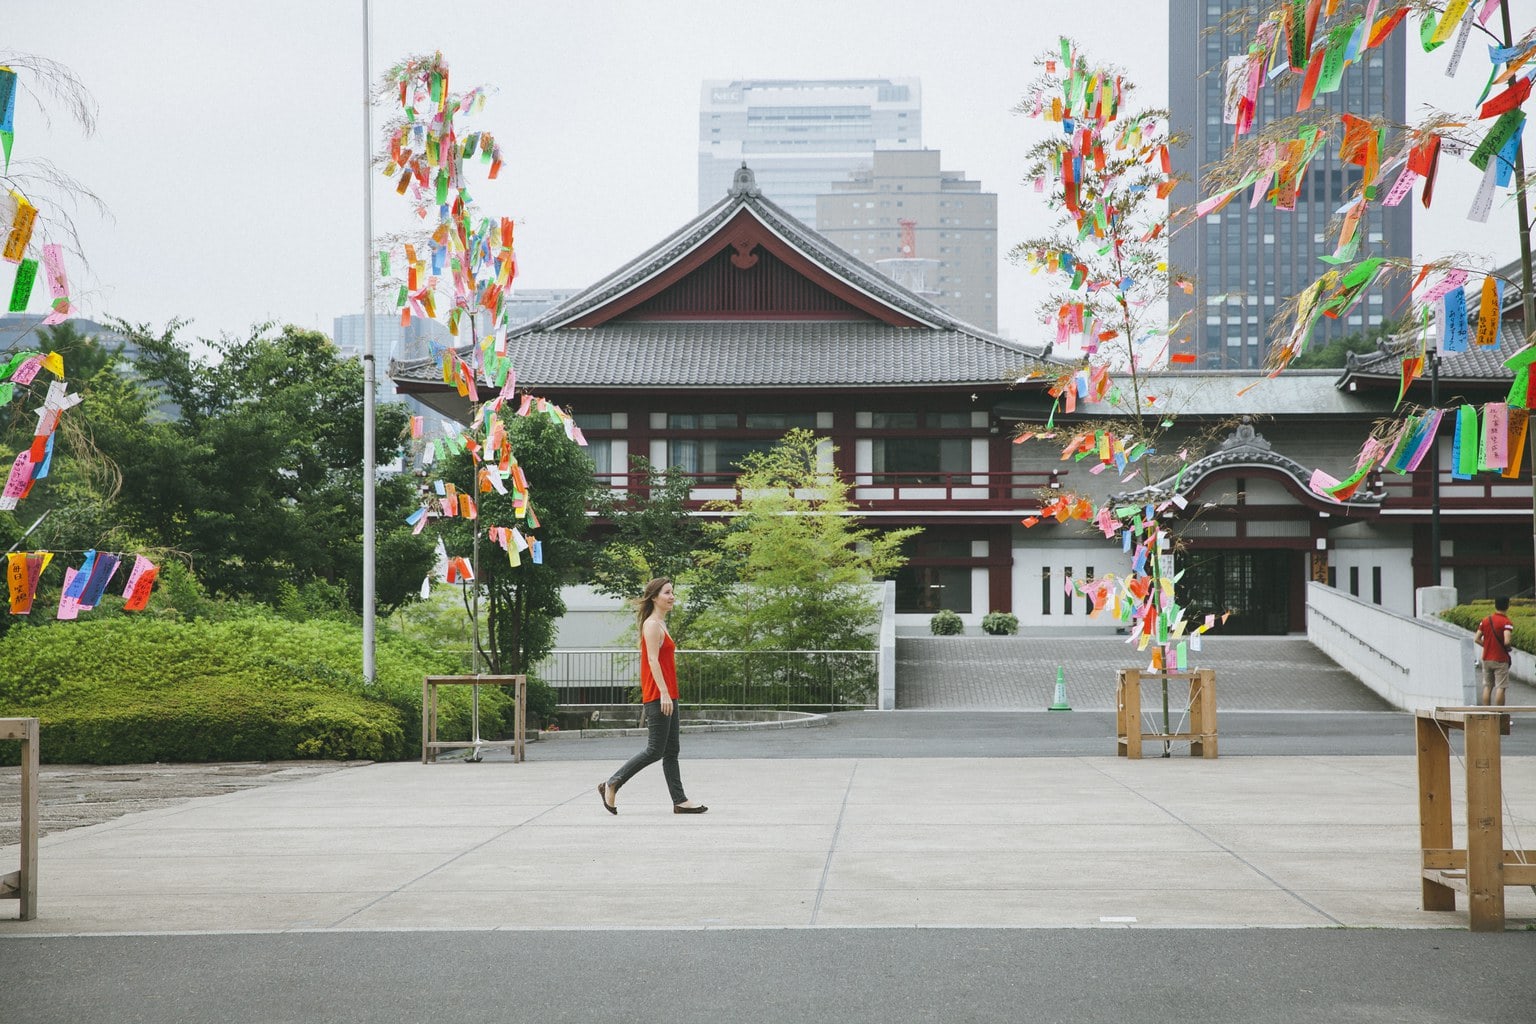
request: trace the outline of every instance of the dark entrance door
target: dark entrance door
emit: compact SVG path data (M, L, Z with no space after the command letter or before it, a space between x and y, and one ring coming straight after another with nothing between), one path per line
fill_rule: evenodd
M1289 614L1290 576L1299 556L1296 552L1285 550L1236 549L1232 550L1197 550L1183 556L1183 574L1178 586L1178 599L1187 610L1187 616L1196 626L1209 614L1232 613L1220 631L1229 635L1283 635L1289 632Z

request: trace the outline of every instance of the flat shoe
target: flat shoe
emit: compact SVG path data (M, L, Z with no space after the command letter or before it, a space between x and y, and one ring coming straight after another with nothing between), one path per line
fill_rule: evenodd
M617 815L618 811L615 805L609 803L607 793L607 783L602 783L596 788L605 809L611 814Z
M700 814L705 813L709 808L705 805L699 805L692 807L685 807L678 804L674 806L674 814Z

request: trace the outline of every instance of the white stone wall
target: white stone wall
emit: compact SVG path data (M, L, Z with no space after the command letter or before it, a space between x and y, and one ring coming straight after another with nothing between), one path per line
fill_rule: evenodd
M1471 634L1439 622L1398 614L1316 582L1307 584L1307 637L1317 648L1395 706L1404 710L1442 706L1461 706L1474 703Z

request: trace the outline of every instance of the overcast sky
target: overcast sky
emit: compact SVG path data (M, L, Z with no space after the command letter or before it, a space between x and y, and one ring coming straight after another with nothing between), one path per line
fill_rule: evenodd
M704 78L920 77L923 86L923 144L999 196L1000 322L1003 333L1027 340L1041 337L1033 312L1041 292L1026 271L1002 260L1008 247L1050 223L1037 194L1019 183L1023 152L1044 128L1010 112L1033 74L1032 57L1064 32L1077 36L1096 60L1118 63L1140 87L1137 106L1163 105L1167 95L1167 19L1163 5L1135 0L1059 5L1022 0L782 0L754 3L690 0L457 0L443 4L372 0L374 75L404 55L442 49L459 91L483 83L497 90L472 126L494 132L509 160L498 181L471 190L484 212L516 219L521 288L584 287L672 232L696 214L699 85ZM330 331L333 316L360 311L362 300L362 0L57 0L6 6L3 46L56 59L76 70L99 103L99 131L89 139L57 114L50 131L26 95L17 103L14 160L44 155L100 195L113 217L82 214L79 225L90 267L68 266L81 314L160 324L174 316L189 319L196 336L243 335L260 320L291 322ZM1451 247L1487 253L1501 263L1517 255L1512 207L1496 207L1489 227L1465 222L1477 174L1443 164L1433 212L1416 220L1415 254L1432 257ZM1425 56L1411 45L1410 120L1431 100L1469 111L1487 74L1486 48L1475 34L1455 81L1444 78L1446 48ZM374 203L376 231L409 227L405 201L378 177ZM1536 19L1536 0L1512 0L1517 36ZM0 290L9 295L11 267L0 264ZM43 309L41 279L31 309Z

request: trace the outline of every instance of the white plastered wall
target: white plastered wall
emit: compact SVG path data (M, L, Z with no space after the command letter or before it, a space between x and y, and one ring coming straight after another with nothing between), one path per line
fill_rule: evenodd
M1358 570L1358 593L1354 595L1363 601L1374 603L1373 581L1375 570L1381 573L1381 608L1399 615L1413 616L1414 610L1411 539L1406 531L1385 529L1371 523L1354 523L1334 529L1330 534L1329 564L1334 571L1335 587L1344 594L1350 594L1351 569Z
M1115 542L1076 532L1075 526L1050 527L1042 524L1032 528L1017 527L1014 532L1012 577L1013 613L1019 617L1021 627L1113 632L1120 624L1103 613L1095 618L1088 615L1091 605L1087 598L1076 594L1068 596L1065 585L1067 578L1084 579L1091 567L1095 579L1110 574L1122 576L1129 571L1130 559ZM1042 578L1049 573L1049 607L1047 608ZM1061 537L1050 537L1051 532L1067 534Z

